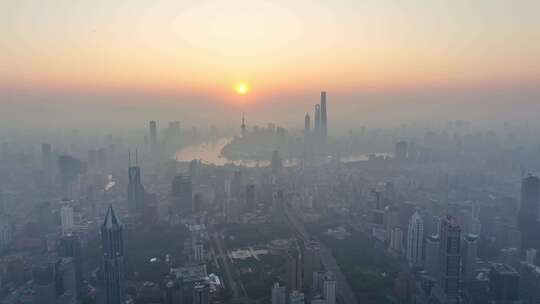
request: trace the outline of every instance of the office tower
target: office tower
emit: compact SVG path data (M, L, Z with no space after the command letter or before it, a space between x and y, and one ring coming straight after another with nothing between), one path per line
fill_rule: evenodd
M315 106L315 112L314 117L315 115L314 122L314 133L318 135L320 135L321 127L321 111L320 106L321 105L317 104Z
M287 288L289 292L296 290L302 290L302 259L301 254L295 249L287 252L286 258L286 262Z
M103 258L103 267L102 271L104 276L104 280L106 301L105 304L119 304L123 303L124 297L124 257L123 234L123 229L114 212L111 204L107 211L104 222L101 228L101 234Z
M271 304L286 304L286 291L284 286L280 286L279 283L275 282L273 286L271 292Z
M73 233L74 231L74 214L73 203L72 201L67 199L63 199L61 209L60 208L61 217L62 235L69 235Z
M311 124L310 117L308 113L306 113L304 121L304 134L307 135L310 133L311 129Z
M245 121L245 117L243 113L242 117L241 130L241 134L242 138L245 138L247 134L247 131Z
M327 113L326 96L326 92L322 90L321 94L320 109L320 119L321 135L325 137L327 136Z
M527 251L526 249L525 257L526 257L525 261L530 264L535 265L536 265L537 254L538 250L534 249L528 249Z
M313 304L325 304L325 300L324 299L321 295L318 294L312 297L310 302L308 303Z
M318 294L316 293L322 294L323 290L324 280L326 275L326 271L320 270L315 272L314 272L312 276L312 287L311 289L313 293Z
M204 246L203 242L199 239L197 238L193 243L194 257L195 261L199 261L200 262L204 261Z
M424 268L427 274L433 278L438 278L439 272L439 251L440 241L438 235L430 235L426 237L425 244L425 259Z
M256 206L255 207L256 201L256 197L255 186L254 184L250 184L246 186L245 193L246 208L249 210L254 210Z
M34 303L45 304L56 304L56 292L54 272L54 267L52 263L45 262L44 264L37 265L32 268L32 274L34 290Z
M496 263L491 266L489 278L492 301L493 304L508 304L519 303L519 283L520 277L517 271L513 268L505 264Z
M305 297L304 293L300 292L296 290L293 290L289 295L289 304L304 304L305 302Z
M141 215L144 211L144 187L141 182L141 171L138 165L138 156L136 150L135 157L135 165L131 167L131 156L129 155L128 181L127 198L128 212L132 215Z
M170 121L169 123L168 121L168 126L165 133L166 141L167 144L176 144L179 142L181 133L180 122L178 121Z
M60 257L65 258L72 258L74 266L76 286L76 296L81 298L84 289L83 282L83 267L82 254L81 243L79 237L75 235L65 235L60 238L58 246L58 253Z
M522 301L522 304L535 304L540 303L540 267L524 262L520 262L519 273L520 277L519 284L519 297Z
M390 234L390 238L389 249L398 254L401 254L403 251L403 231L400 227L396 226L391 229Z
M303 262L304 268L303 266L304 274L303 278L304 280L304 287L312 287L313 279L313 273L321 270L320 245L320 244L315 241L311 240L306 243L304 247L303 258L304 264Z
M418 211L415 211L409 220L407 236L407 261L411 267L422 267L422 254L423 248L424 232L423 221Z
M9 156L10 156L11 151L10 150L10 146L8 142L2 142L1 155L1 159L5 161L7 161Z
M193 288L193 304L209 304L209 287L207 284L201 283L196 283Z
M225 211L226 221L229 223L238 223L239 221L239 203L238 199L234 198L230 198L225 201Z
M52 168L52 149L51 145L47 143L43 143L41 146L41 161L43 169L48 173L52 173L50 171Z
M239 169L234 171L233 177L231 183L231 193L233 198L240 199L242 195L242 175L240 170Z
M13 233L12 226L8 221L4 219L0 219L0 253L2 253L9 248L9 246L11 243L13 237Z
M336 281L332 273L327 272L327 273L324 279L323 286L323 297L325 300L325 304L335 304L336 302Z
M540 189L540 179L534 175L529 175L522 180L521 191L521 200L518 220L519 230L521 231L522 239L522 250L524 251L531 248L539 249L540 245L540 238L538 238L537 233L540 229L539 219Z
M73 185L77 180L79 176L83 171L84 167L81 161L78 159L68 155L61 155L58 159L58 163L61 183L62 185L62 190L64 191L64 195L69 197L73 197Z
M475 275L477 254L478 242L478 236L474 234L468 234L463 238L462 256L462 273L464 281L469 281L474 279Z
M149 124L149 132L150 144L155 147L157 143L157 125L156 121L150 121Z
M460 260L461 230L455 218L451 216L441 219L440 235L439 258L439 273L436 292L436 296L440 303L459 303L460 299L459 294L460 288L459 284L460 274Z
M277 175L280 173L282 166L282 160L280 156L280 154L278 150L275 150L272 152L271 165L272 174Z
M192 188L192 184L191 177L187 175L176 175L173 179L172 185L171 196L171 204L174 210L178 213L191 213L193 205Z
M182 298L183 296L181 283L175 278L166 278L163 283L163 296L164 304L182 304Z
M72 304L76 304L77 292L76 277L74 264L72 258L60 258L55 264L55 269L54 274L55 276L56 294L59 303Z
M195 192L193 196L193 211L194 213L198 213L203 211L204 199L204 197L202 193L200 192Z
M190 161L189 168L189 175L193 178L197 177L198 173L199 161L195 159L194 159Z
M400 161L405 161L407 158L407 147L408 145L406 141L400 141L396 143L395 148L395 160Z
M51 232L55 230L55 220L54 216L52 212L52 208L51 203L47 201L48 202L42 202L38 203L35 207L35 216L39 231L44 235Z

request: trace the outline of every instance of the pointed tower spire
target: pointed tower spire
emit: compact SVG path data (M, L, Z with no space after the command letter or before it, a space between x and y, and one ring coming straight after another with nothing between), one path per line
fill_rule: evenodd
M128 150L128 167L132 166L131 165L131 153L129 148Z
M135 153L135 165L138 166L138 149L136 146Z
M109 229L110 229L116 226L119 226L119 222L116 216L113 208L111 203L108 209L104 220L103 227Z

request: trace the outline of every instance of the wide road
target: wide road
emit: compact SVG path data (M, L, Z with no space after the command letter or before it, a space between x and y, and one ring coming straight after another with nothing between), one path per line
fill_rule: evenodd
M336 290L339 302L343 304L357 304L358 302L355 295L341 270L332 254L331 250L324 244L320 242L320 247L321 259L324 266L325 270L330 271L334 274L336 280L337 286ZM286 209L285 213L294 230L301 236L304 241L307 241L312 238L296 215L287 208Z
M226 283L227 281L233 294L233 299L241 298L239 290L238 285L233 276L228 256L225 251L223 247L222 239L222 235L214 232L213 236L214 242L218 251L218 253L221 258L223 262L223 265L225 269L225 274L227 278Z

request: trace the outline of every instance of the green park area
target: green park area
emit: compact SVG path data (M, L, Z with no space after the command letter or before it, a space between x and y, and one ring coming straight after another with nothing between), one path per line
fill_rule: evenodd
M336 228L329 224L319 224L311 224L307 228L329 248L330 248L337 262L358 299L359 303L385 303L387 290L393 287L393 279L399 270L399 266L398 262L386 255L384 248L374 240L359 232L352 231L348 229L351 235L343 239L339 239L329 236L324 233L329 228Z

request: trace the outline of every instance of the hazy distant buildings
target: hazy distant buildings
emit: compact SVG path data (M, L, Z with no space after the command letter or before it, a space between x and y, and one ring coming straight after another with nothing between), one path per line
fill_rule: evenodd
M531 248L538 249L540 246L540 239L538 236L538 231L540 231L539 216L540 208L539 210L540 198L540 179L534 175L529 175L522 180L521 191L521 200L518 218L518 223L522 238L522 247L523 251Z
M36 205L35 210L35 214L36 220L40 233L44 236L45 234L53 232L55 230L56 224L55 217L52 212L52 207L50 202L46 201L45 202L41 202Z
M409 220L407 236L407 260L411 266L418 267L422 267L422 255L424 235L424 228L423 221L418 211L415 211Z
M11 243L13 236L13 230L11 225L8 220L0 219L0 253L1 253L8 249Z
M395 148L395 160L399 161L403 161L407 160L407 147L408 145L406 141L400 141L396 143Z
M243 138L245 138L247 134L247 128L245 122L245 117L246 116L242 115L241 132L242 139Z
M171 192L171 204L174 211L180 213L191 213L193 205L192 184L191 176L186 175L178 175L173 178Z
M156 121L150 121L149 124L149 133L150 143L152 147L155 147L157 144L157 125Z
M327 128L327 113L326 96L326 92L322 90L321 94L320 109L320 121L321 135L326 138L328 129Z
M138 165L138 161L137 152L135 157L136 161L134 166L129 165L128 172L128 181L127 198L128 212L132 215L141 215L144 210L144 187L141 182L141 171Z
M122 304L124 300L124 254L123 233L123 229L114 212L114 211L111 205L107 211L104 222L101 228L101 234L103 257L103 268L102 270L104 278L105 292L106 300L105 304Z
M272 153L271 164L271 168L273 176L274 175L279 175L279 174L281 171L283 165L282 164L282 160L278 150L274 150Z
M321 111L320 106L321 105L317 104L315 106L315 112L314 117L315 115L314 122L314 133L318 135L320 134L321 126Z
M43 169L49 174L51 173L50 170L51 170L53 166L52 167L53 162L52 149L51 145L47 143L43 143L41 146L41 161Z
M255 185L253 184L248 184L247 186L246 184L245 195L245 203L246 207L248 210L252 210L255 209L256 205L256 192Z
M308 113L306 113L304 120L304 135L307 136L308 136L311 130L311 121L310 117Z

